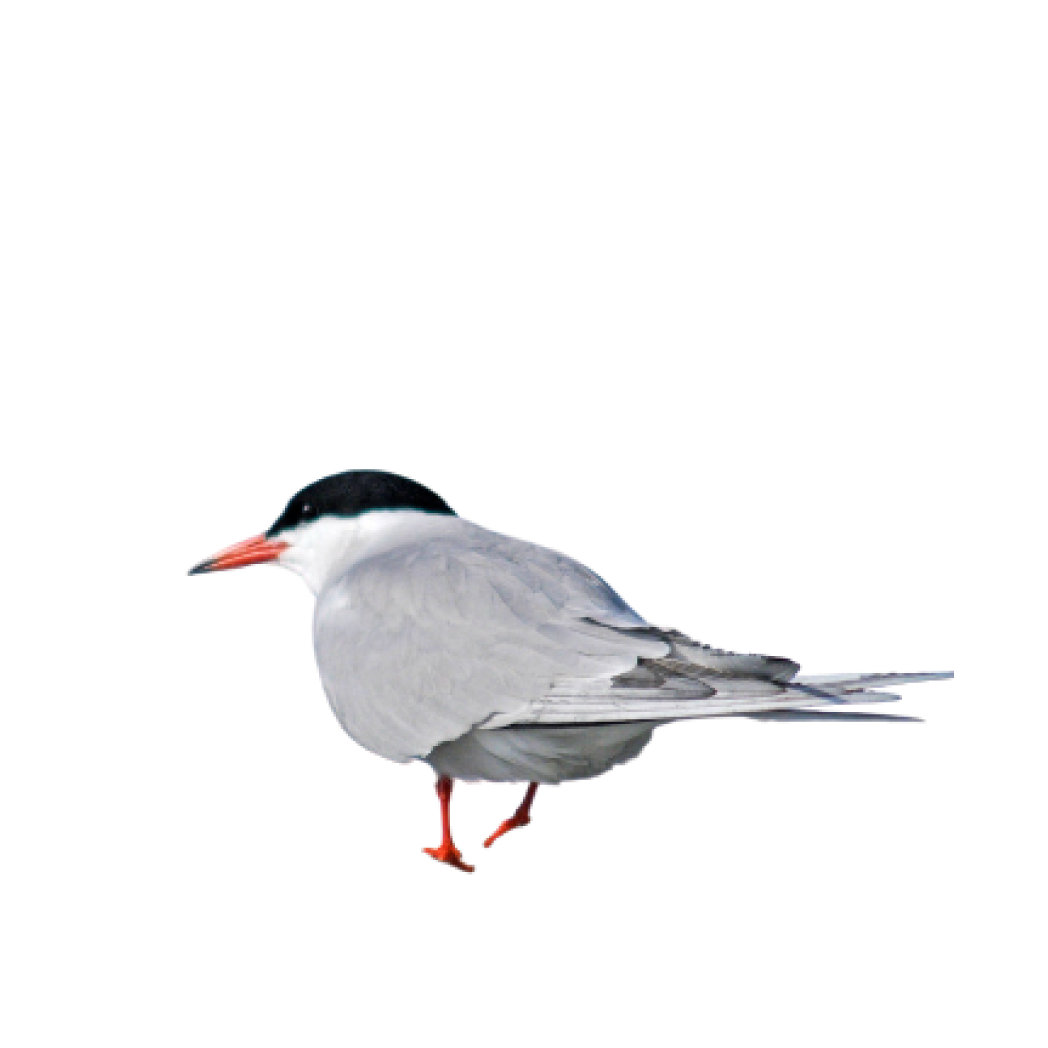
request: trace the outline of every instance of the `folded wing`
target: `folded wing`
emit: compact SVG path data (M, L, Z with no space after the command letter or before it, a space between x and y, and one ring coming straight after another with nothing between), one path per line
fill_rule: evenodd
M848 675L831 678L797 678L798 664L784 658L730 653L699 644L678 632L649 626L594 573L561 554L479 529L463 521L455 533L393 549L357 564L319 597L313 633L321 676L331 704L347 732L365 747L394 760L412 760L475 728L494 730L514 725L657 721L885 701L897 696L865 691L864 687L938 677L942 675Z

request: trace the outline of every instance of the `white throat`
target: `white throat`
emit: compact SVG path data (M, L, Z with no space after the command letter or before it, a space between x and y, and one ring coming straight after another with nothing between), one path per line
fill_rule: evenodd
M290 544L275 562L301 576L313 593L317 594L330 582L344 574L354 563L399 544L419 538L461 522L457 517L411 510L375 510L350 518L328 516L280 533L278 537Z

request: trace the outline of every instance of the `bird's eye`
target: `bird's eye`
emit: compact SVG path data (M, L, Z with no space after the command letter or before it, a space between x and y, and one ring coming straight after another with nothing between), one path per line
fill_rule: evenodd
M312 511L312 507L309 503L305 503L302 508L302 515L309 515Z

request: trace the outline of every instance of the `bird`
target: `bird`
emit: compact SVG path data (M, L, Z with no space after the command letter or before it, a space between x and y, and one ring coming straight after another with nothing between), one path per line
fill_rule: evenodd
M441 843L423 852L456 870L474 872L453 840L450 807L455 781L528 783L522 802L483 843L489 848L506 833L527 826L538 787L595 777L640 755L656 728L678 720L715 716L798 719L835 714L842 706L898 699L876 688L951 678L952 672L799 675L800 665L785 657L735 653L698 642L677 630L650 625L592 570L562 553L486 529L457 515L444 499L423 485L398 474L374 470L351 470L317 480L296 493L268 530L196 564L192 576L270 562L298 574L314 594L313 641L322 686L340 726L360 747L395 762L425 761L435 773L441 821Z

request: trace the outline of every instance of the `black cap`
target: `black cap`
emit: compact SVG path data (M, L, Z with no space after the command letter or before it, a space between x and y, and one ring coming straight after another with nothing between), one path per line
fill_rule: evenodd
M446 502L432 491L413 480L387 472L359 470L346 472L321 479L302 489L291 499L283 512L265 534L270 538L282 531L324 516L354 517L374 510L414 510L433 514L456 515Z

